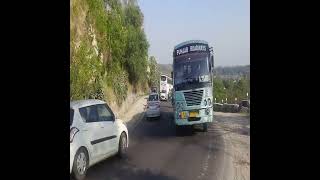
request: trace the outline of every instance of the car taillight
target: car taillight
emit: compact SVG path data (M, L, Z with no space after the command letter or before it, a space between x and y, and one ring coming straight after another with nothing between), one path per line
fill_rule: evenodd
M70 130L70 142L71 144L77 132L79 132L79 131L76 127L72 127Z

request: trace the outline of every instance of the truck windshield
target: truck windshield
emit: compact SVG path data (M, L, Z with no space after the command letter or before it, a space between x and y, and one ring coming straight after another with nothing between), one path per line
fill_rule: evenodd
M156 94L152 95L149 96L149 101L158 101L158 95Z
M201 82L205 82L204 78L205 80L206 78L207 82L210 80L209 75L210 77L209 71L208 58L208 54L206 53L194 53L196 54L192 54L181 56L176 58L174 63L174 81L175 85L192 84L198 84Z

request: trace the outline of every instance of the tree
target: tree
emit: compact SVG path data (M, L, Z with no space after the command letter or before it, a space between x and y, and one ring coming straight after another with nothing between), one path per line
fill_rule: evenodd
M150 68L149 77L149 83L148 81L149 87L156 86L159 90L160 76L160 72L158 68L157 62L154 56L151 56L149 59L149 70Z

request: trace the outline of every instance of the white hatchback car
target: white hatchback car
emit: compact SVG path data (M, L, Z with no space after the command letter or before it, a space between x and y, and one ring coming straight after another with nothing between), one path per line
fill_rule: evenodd
M151 93L149 96L147 104L146 116L147 118L156 117L160 117L160 104L159 95L156 93Z
M92 100L86 100L74 101L70 103L70 173L78 180L84 179L88 168L94 164L106 158L118 154L121 158L125 155L129 142L128 132L127 127L123 124L121 120L117 119L110 108L104 101L90 99Z

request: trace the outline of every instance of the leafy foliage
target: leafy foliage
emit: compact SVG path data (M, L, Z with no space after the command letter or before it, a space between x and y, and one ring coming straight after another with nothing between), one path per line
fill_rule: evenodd
M151 56L149 59L149 66L150 70L149 75L149 83L148 81L149 87L156 86L158 90L159 89L160 83L160 73L157 62L154 56Z
M227 97L227 103L238 103L242 100L247 98L247 93L251 94L250 93L250 79L245 76L243 76L238 79L223 79L218 76L214 78L213 83L213 89L214 98L216 98L216 102L220 103L224 102L225 104ZM236 98L238 99L236 101L235 97Z

